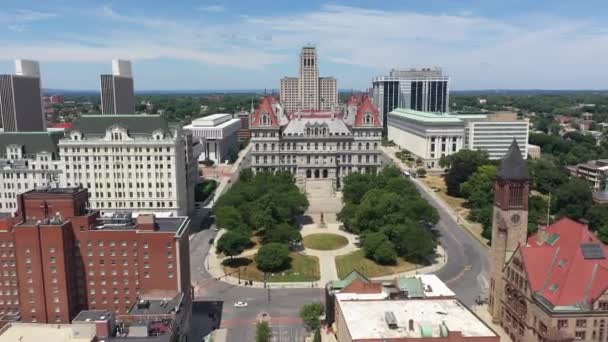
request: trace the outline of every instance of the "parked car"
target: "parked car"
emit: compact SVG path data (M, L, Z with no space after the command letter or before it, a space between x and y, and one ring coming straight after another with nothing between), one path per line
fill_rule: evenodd
M248 305L248 303L243 301L238 301L234 303L234 307L240 308L245 307L249 306Z

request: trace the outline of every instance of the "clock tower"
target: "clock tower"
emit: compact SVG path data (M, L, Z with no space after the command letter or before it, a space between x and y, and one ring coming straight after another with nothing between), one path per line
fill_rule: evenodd
M518 144L514 139L507 153L498 167L496 181L494 187L494 201L492 225L491 266L491 275L489 295L489 310L495 322L500 322L502 314L502 301L504 290L503 270L505 263L520 245L525 245L527 238L528 211L529 175L526 162L522 157Z

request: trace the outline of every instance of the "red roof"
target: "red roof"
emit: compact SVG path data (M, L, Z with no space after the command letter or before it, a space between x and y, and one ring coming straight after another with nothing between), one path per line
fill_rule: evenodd
M528 239L528 245L521 248L521 253L532 291L540 294L555 306L569 306L584 302L592 303L608 289L608 258L585 258L582 245L595 245L598 250L603 251L603 256L608 256L608 247L601 243L585 224L564 218L545 228L544 238L540 232Z
M355 121L355 127L369 126L369 124L365 124L365 117L368 113L372 114L372 122L371 126L375 126L377 127L382 126L382 121L381 123L380 115L378 110L372 103L368 96L362 96L361 102L358 106Z
M72 123L52 123L48 124L48 127L53 128L62 128L69 129L73 127Z
M279 127L279 122L275 112L272 106L273 103L276 103L276 99L269 96L264 96L260 104L253 114L251 119L251 123L250 127L260 127L263 114L265 113L269 115L270 121L270 127Z
M341 290L340 293L347 293L366 294L381 293L383 289L382 284L376 283L367 283L357 278L351 282L348 286Z

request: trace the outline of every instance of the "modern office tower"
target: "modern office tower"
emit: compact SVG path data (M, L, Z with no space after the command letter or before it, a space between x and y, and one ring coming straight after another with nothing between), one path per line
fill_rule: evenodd
M193 192L188 190L194 187L199 177L196 171L198 154L193 156L189 136L183 133L180 127L172 128L163 117L156 115L133 114L129 115L81 115L58 143L65 175L60 186L68 187L81 186L89 189L91 196L91 207L107 213L128 210L144 213L170 212L174 215L187 215L193 207Z
M24 132L45 131L46 125L43 110L41 92L40 71L38 62L27 60L15 60L16 75L0 75L0 113L2 120L2 127L5 132Z
M135 112L135 101L134 88L132 74L131 62L123 60L112 60L112 75L101 75L101 100L102 114L131 114Z
M300 59L299 77L286 77L281 80L281 89L280 100L286 113L292 113L299 110L330 110L336 107L338 102L337 85L337 80L332 77L319 77L318 58L316 48L311 46L306 46L301 49Z
M384 127L386 127L388 113L397 108L402 108L425 112L447 112L449 109L449 85L450 77L443 75L441 68L424 68L422 69L400 70L393 69L388 76L381 76L377 77L372 80L372 90L373 104L378 107L382 115Z
M134 218L129 211L103 218L99 211L91 210L88 203L89 195L85 188L58 188L27 191L18 197L19 209L17 217L5 215L0 218L0 246L3 257L3 294L0 304L0 313L19 313L23 322L58 323L70 323L81 310L108 310L117 315L131 314L134 307L155 295L161 295L171 303L176 296L185 298L179 306L172 304L175 310L189 312L191 304L191 291L188 228L190 220L186 217L156 217L152 215L140 215Z

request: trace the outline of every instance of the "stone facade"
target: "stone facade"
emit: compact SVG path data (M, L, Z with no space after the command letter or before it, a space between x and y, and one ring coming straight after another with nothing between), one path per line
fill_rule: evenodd
M380 147L382 128L379 114L367 98L362 99L360 104L356 106L354 111L339 113L328 111L301 111L288 116L284 113L281 106L273 98L265 97L258 108L251 117L252 142L251 163L254 172L284 170L293 173L300 185L305 184L306 180L325 179L330 180L335 188L340 188L344 176L354 172L375 172L382 164Z
M290 114L302 110L331 110L336 107L338 103L337 80L332 77L319 77L319 72L317 52L315 47L306 46L302 48L300 55L299 77L286 77L280 80L280 100L284 110Z

